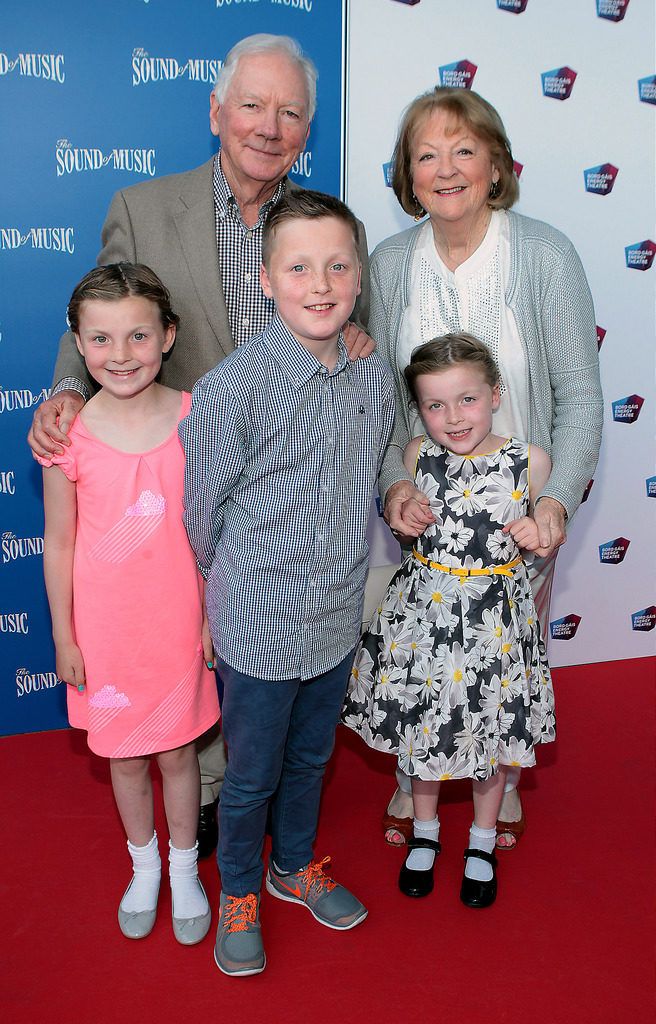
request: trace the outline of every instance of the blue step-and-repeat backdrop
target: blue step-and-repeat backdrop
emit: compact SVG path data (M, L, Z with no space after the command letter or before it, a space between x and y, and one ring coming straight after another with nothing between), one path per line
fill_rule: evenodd
M43 520L40 471L31 458L25 440L35 406L48 395L59 337L65 328L65 308L74 284L93 266L100 247L100 229L114 191L162 175L191 169L206 161L217 147L208 122L210 90L226 53L238 39L259 31L295 36L319 68L318 107L308 144L291 175L307 185L339 195L342 163L343 0L114 0L110 4L71 0L4 0L0 12L0 102L2 106L0 227L0 735L62 727L66 724L64 685L57 683L47 604L42 578Z

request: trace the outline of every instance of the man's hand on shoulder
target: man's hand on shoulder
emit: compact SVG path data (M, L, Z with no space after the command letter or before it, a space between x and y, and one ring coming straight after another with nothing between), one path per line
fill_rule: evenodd
M346 345L350 359L353 360L360 358L364 358L372 354L376 348L375 342L361 329L354 323L349 321L345 324L343 329L344 341Z
M85 404L85 398L76 390L62 390L37 407L27 439L32 451L34 458L47 458L54 454L61 454L64 446L70 445L70 440L67 435L73 422Z

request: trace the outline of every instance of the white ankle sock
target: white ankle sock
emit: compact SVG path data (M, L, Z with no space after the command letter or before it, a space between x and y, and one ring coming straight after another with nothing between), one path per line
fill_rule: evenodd
M134 846L128 839L127 846L132 859L134 876L132 884L119 905L124 912L131 913L154 910L157 904L161 875L161 864L157 841L157 835L155 831L150 841L143 847Z
M187 919L204 916L209 910L208 901L199 881L197 869L198 843L191 849L179 849L173 846L169 839L169 878L172 892L173 910L173 916L178 919Z
M493 854L496 838L496 829L482 829L472 824L469 835L469 847ZM478 858L467 858L465 872L466 878L482 881L490 881L493 876L492 864Z
M432 867L435 857L435 853L430 849L420 849L411 850L405 862L407 868L414 870L428 870ZM440 826L439 820L436 816L434 819L426 821L419 820L414 818L413 832L415 837L438 841Z

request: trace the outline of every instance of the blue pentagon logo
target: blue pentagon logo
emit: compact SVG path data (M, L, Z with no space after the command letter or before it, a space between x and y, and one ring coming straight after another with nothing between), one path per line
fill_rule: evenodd
M651 269L656 253L656 245L651 239L647 239L640 242L625 247L626 268L644 271Z
M618 168L608 162L603 164L583 170L586 191L594 194L603 195L607 195L611 193L618 173Z
M601 563L614 564L618 564L623 561L628 549L630 542L627 538L620 537L607 542L599 546L599 558Z
M631 614L632 628L635 631L640 631L647 632L653 630L656 625L656 606L651 606L635 612Z
M612 402L613 418L616 422L634 423L637 420L644 402L644 398L635 394Z
M467 60L462 60L457 62L439 67L439 78L441 86L456 88L471 89L475 75L478 69L476 65Z
M596 0L597 17L615 22L619 22L623 20L627 11L630 0Z
M566 66L560 68L552 69L541 74L542 88L544 97L552 98L563 101L570 97L577 74L578 73Z
M656 104L656 75L651 75L638 80L639 98L641 102Z
M522 14L526 9L528 0L497 0L497 8L504 11L515 14Z
M581 621L581 616L571 613L561 618L550 622L550 635L553 640L570 640L575 636Z

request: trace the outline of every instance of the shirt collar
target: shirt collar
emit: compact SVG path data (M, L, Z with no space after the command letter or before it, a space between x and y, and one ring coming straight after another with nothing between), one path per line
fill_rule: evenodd
M316 376L333 377L344 371L350 372L350 362L341 331L338 340L338 356L336 366L331 371L302 345L289 330L276 312L271 322L262 335L265 344L270 353L294 385L299 388Z
M220 218L223 219L228 216L241 220L239 207L221 167L220 149L214 158L213 177L213 184L216 208ZM285 193L287 185L287 180L285 176L279 183L272 197L259 207L257 227L263 223L272 207L278 203Z

